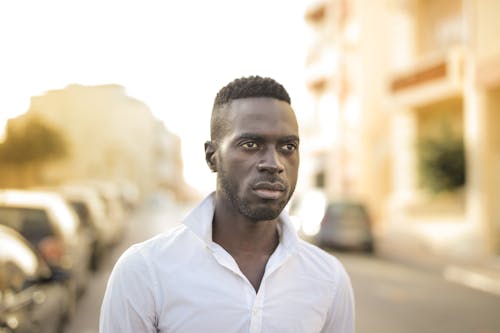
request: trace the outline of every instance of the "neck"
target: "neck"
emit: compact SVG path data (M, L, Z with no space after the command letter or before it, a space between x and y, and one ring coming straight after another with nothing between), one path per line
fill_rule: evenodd
M216 203L214 217L213 221L212 236L213 241L217 243L227 250L232 255L245 252L249 253L269 255L273 252L278 245L279 241L279 237L277 229L278 219L266 221L254 221L238 213L233 213L233 209L229 209L221 202Z

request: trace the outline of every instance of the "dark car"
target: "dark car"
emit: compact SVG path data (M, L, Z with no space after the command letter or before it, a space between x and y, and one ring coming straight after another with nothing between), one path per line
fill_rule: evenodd
M0 332L14 332L18 333L39 332L50 333L62 331L68 308L69 296L65 283L67 276L61 272L51 270L47 264L27 240L11 228L0 226Z
M331 202L327 205L323 219L322 219L319 232L315 235L315 241L319 246L342 250L362 250L368 252L373 252L374 248L374 242L372 230L372 225L370 217L366 208L362 203L350 201L338 201Z

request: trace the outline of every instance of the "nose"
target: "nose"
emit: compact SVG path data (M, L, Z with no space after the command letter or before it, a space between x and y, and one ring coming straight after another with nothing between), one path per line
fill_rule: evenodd
M257 167L259 171L264 171L268 172L272 174L281 173L284 169L283 163L281 161L279 153L274 149L267 149L264 154L260 162L258 163Z

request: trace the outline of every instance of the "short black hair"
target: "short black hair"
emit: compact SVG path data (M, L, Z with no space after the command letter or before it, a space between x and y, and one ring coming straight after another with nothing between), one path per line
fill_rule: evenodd
M223 106L223 105L227 104L233 100L252 97L269 97L284 101L291 105L291 100L288 93L284 87L273 79L268 77L253 76L237 78L219 90L215 98L214 104L214 108Z
M235 79L219 90L215 98L212 110L210 132L211 130L211 141L217 141L225 132L228 125L221 115L221 109L232 101L238 99L257 97L268 97L277 99L285 102L291 105L291 100L289 95L285 88L279 83L273 79L268 77L252 76Z

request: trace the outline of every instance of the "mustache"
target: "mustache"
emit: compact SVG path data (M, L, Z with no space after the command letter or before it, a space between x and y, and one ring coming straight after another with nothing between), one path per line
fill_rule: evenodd
M254 179L254 183L262 182L277 183L281 183L285 184L286 183L282 178L270 175L271 176L261 176Z
M280 190L284 190L288 188L288 183L282 179L278 177L274 176L263 176L259 177L253 181L253 187L258 187L261 185L265 184L269 184L274 185L272 186L280 189Z

